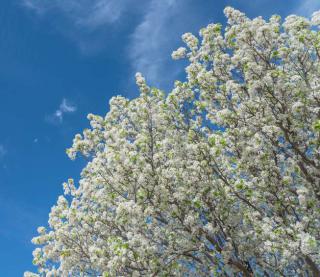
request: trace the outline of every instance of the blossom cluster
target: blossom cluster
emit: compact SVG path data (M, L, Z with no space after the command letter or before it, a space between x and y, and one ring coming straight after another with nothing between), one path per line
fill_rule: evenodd
M169 94L148 86L144 77L137 72L136 81L141 93L139 97L131 100L118 96L111 99L109 112L103 117L89 114L91 128L76 136L67 154L74 160L79 153L90 159L81 174L81 179L76 186L71 178L63 185L65 194L59 197L49 216L49 227L38 227L38 235L32 242L40 246L34 250L34 263L38 268L38 274L25 273L26 277L39 276L234 276L241 272L242 276L320 276L320 33L315 27L320 25L319 12L314 13L311 19L290 15L283 22L279 16L272 16L268 21L260 17L250 19L241 12L229 7L224 10L229 22L224 31L221 24L210 24L200 31L199 38L189 33L181 37L186 44L172 54L173 59L186 58L190 61L186 69L187 81L177 82Z

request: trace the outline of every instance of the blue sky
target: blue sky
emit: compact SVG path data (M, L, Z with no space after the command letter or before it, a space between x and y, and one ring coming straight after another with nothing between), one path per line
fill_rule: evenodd
M21 276L24 270L33 270L31 253L34 248L30 241L35 234L37 226L47 224L48 214L62 190L61 184L70 177L77 178L84 163L80 160L73 162L68 159L64 150L70 146L74 135L88 126L86 116L89 112L103 114L107 111L109 98L119 94L132 98L138 93L134 83L134 73L139 70L145 75L148 82L167 91L172 85L174 79L183 78L183 61L171 61L170 53L181 45L180 38L183 33L189 31L197 33L200 28L212 22L225 22L222 10L225 6L230 5L245 11L250 17L261 15L266 17L275 13L285 16L291 13L309 15L314 11L320 9L320 2L316 0L238 0L228 1L205 0L0 0L0 205L0 276Z

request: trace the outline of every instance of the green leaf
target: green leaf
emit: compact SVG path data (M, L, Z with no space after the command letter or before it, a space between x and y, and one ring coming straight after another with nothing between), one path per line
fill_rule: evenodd
M320 120L317 120L313 125L314 130L318 132L320 132Z
M209 144L210 146L214 146L216 144L216 140L215 137L210 137L209 140Z

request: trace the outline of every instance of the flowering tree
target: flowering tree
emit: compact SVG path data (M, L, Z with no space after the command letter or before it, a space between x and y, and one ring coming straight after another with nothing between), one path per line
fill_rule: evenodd
M172 54L173 58L188 58L190 63L186 69L188 81L175 83L174 89L167 95L157 89L148 86L141 74L135 75L141 94L132 101L119 96L110 99L110 110L105 117L89 115L91 127L75 137L72 148L67 151L72 160L79 153L89 158L89 162L82 172L78 187L71 179L64 185L65 196L60 196L50 213L49 228L38 227L39 236L33 239L33 243L41 246L34 251L34 264L38 266L40 276L236 276L320 276L320 33L316 29L320 24L320 13L314 13L312 19L291 15L282 22L280 16L272 16L267 22L260 17L250 20L242 13L229 7L224 10L229 22L224 31L220 24L211 24L200 31L201 42L189 32L182 36L188 48L180 48ZM26 272L25 276L38 276Z

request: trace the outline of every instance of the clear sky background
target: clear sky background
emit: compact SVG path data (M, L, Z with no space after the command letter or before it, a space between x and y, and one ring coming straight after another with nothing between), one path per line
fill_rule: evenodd
M320 9L320 0L235 0L231 1L211 0L0 0L0 277L22 276L25 270L34 270L32 263L32 251L34 247L29 240L36 234L37 225L47 225L48 215L62 189L61 184L70 177L77 179L84 162L80 160L70 162L65 153L65 149L71 146L73 136L87 126L86 114L90 112L102 115L107 112L109 98L119 94L132 98L138 94L134 79L135 71L142 71L150 85L157 86L167 91L171 88L174 80L184 78L183 69L184 61L171 61L171 52L182 45L180 38L183 33L189 31L197 33L200 28L212 22L225 22L222 9L226 6L232 6L244 11L251 17L260 15L267 17L275 13L285 16L292 13L309 16L314 11Z

